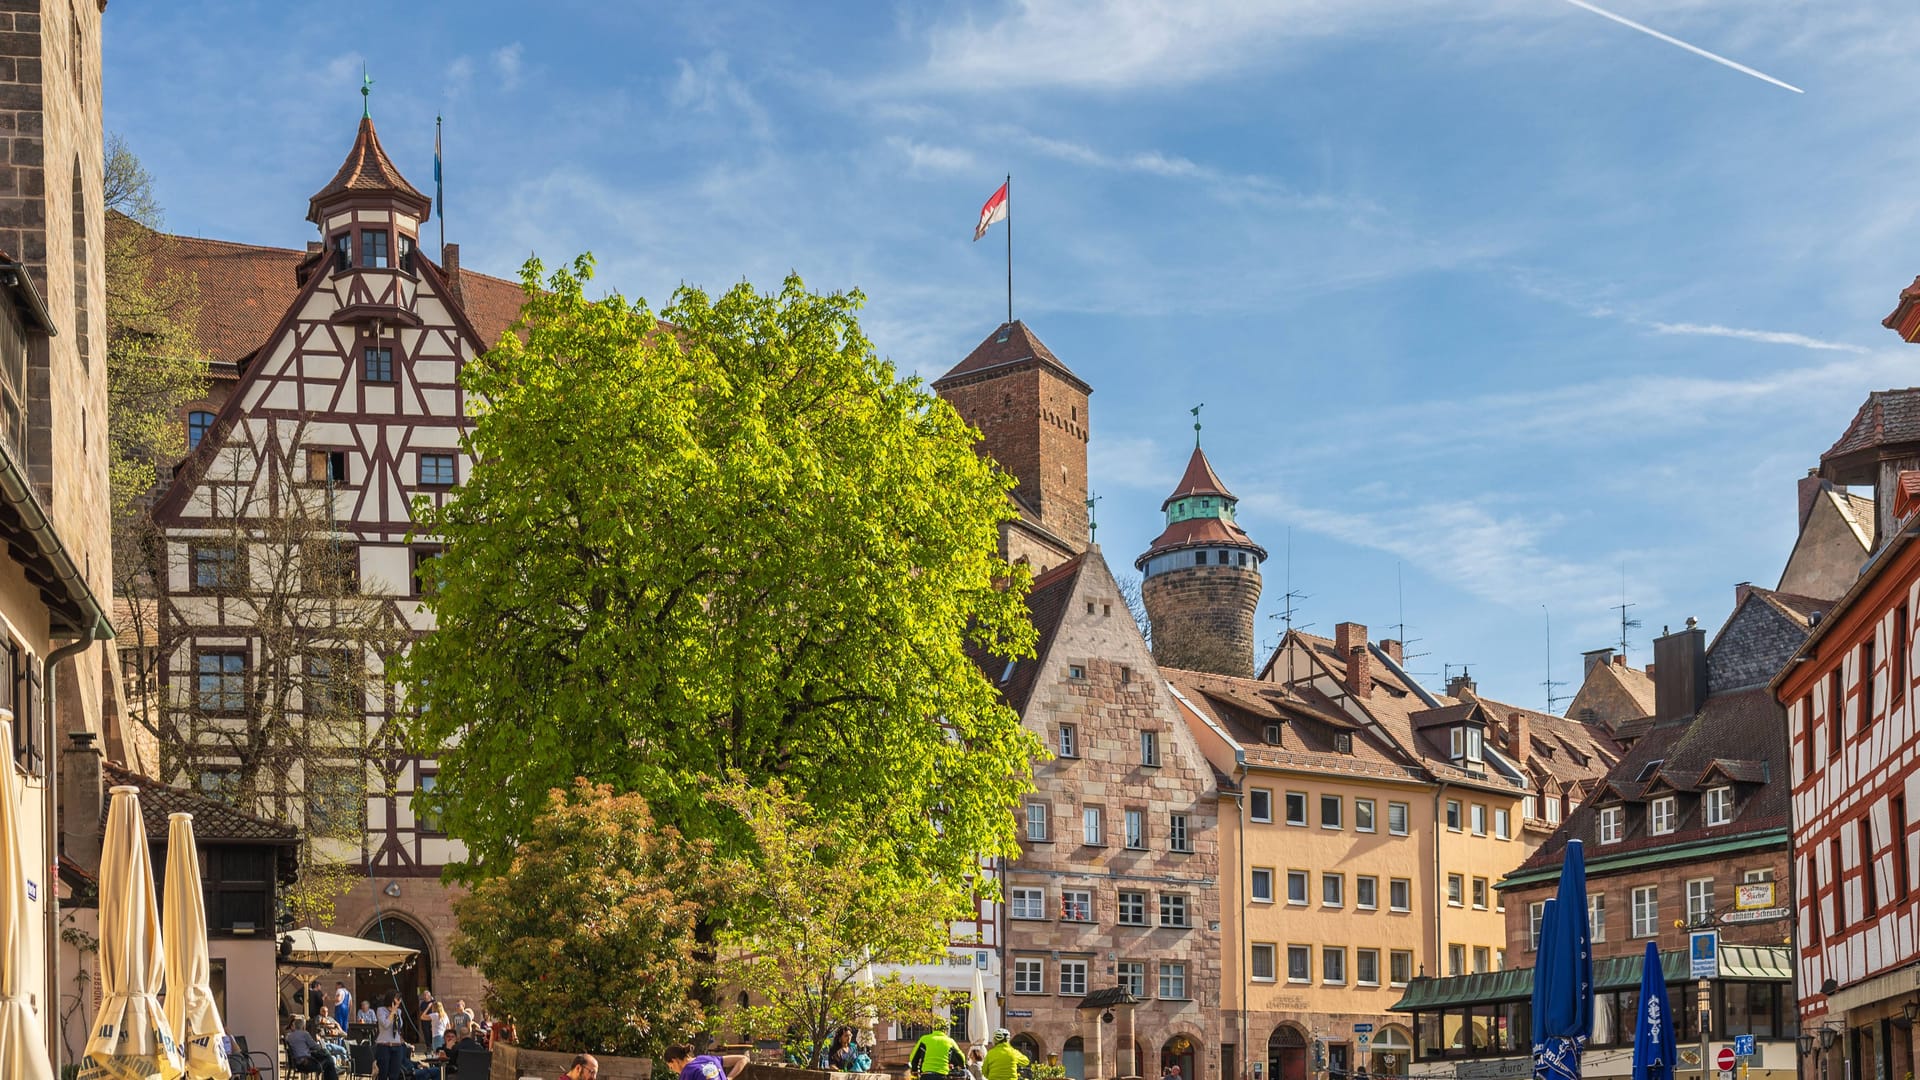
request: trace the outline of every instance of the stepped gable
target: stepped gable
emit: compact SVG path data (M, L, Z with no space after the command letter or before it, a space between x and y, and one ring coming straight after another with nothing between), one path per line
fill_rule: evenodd
M1269 682L1195 671L1162 668L1162 673L1186 705L1239 742L1249 765L1304 768L1347 775L1403 780L1419 776L1419 768L1377 734L1356 723L1320 692L1304 687L1288 688ZM1280 724L1282 737L1277 745L1266 741L1268 725ZM1336 735L1350 736L1351 753L1336 749Z
M412 205L416 217L424 221L431 210L431 201L407 181L381 147L371 119L363 115L354 142L341 166L329 183L311 197L308 220L320 225L322 218L321 205L346 195L375 194L391 197Z

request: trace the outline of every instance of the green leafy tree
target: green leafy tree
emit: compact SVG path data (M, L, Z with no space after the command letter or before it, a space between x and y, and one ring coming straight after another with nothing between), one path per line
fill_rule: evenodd
M945 962L953 921L970 916L973 895L971 875L955 875L895 884L869 831L854 823L821 818L776 781L760 789L733 783L716 792L715 801L739 814L754 842L751 851L736 858L724 876L738 884L738 913L718 937L721 984L751 989L763 1002L729 1010L729 1026L752 1038L799 1039L787 1048L801 1050L808 1062L817 1061L839 1026L863 1028L885 1019L926 1025L938 1022L941 989L908 982L893 974L869 982L866 964L905 965Z
M453 905L459 926L450 944L455 960L478 969L489 983L488 1011L513 1018L522 1046L561 1052L654 1055L695 1028L702 1017L692 991L705 966L695 958L693 928L700 913L715 902L711 844L683 839L677 830L656 822L644 799L581 780L570 789L551 792L545 813L534 819L510 862Z
M661 820L734 851L745 845L743 825L711 800L711 778L733 774L754 785L776 778L828 819L859 823L887 858L871 869L875 876L955 878L985 854L1013 853L1013 811L1042 749L971 660L968 647L1031 655L1033 634L1022 603L1028 575L996 554L1011 481L973 452L974 434L951 408L878 357L856 321L860 293L810 294L796 276L769 295L742 283L717 299L684 287L659 317L617 295L589 301L590 257L543 280L539 262L528 262L520 330L465 367L465 387L482 406L468 441L475 459L470 480L441 506L418 505L419 530L444 542L429 603L438 628L412 649L399 670L414 703L413 744L440 759L437 800L445 830L468 845L470 879L503 867L552 789L582 777L644 795Z

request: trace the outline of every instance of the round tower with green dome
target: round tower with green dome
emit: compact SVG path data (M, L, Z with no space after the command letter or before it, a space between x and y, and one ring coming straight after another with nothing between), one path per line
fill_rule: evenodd
M1155 660L1165 666L1248 678L1253 674L1255 613L1262 589L1260 567L1268 554L1241 529L1234 518L1238 500L1219 479L1197 442L1181 482L1162 504L1167 527L1134 563L1143 575L1142 597L1150 623Z

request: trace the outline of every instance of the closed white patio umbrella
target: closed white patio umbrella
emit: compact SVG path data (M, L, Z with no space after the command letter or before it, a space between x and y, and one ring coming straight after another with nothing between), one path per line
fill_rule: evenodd
M169 816L169 828L163 928L165 943L166 998L165 1013L169 1029L175 1034L183 1055L186 1074L192 1080L229 1080L228 1038L211 993L206 918L192 814L178 811Z
M5 895L0 898L0 1075L13 1080L52 1080L53 1074L46 1047L47 1031L42 1018L27 1001L22 963L26 952L29 909L25 863L19 811L22 789L11 762L0 761L0 886ZM13 747L13 716L9 710L0 710L0 746Z
M984 972L976 960L974 967L970 1005L968 1014L967 1037L972 1044L983 1047L987 1046L991 1035L988 1018Z
M79 1073L81 1080L175 1080L183 1075L184 1064L157 996L165 975L162 936L146 837L137 788L130 786L113 786L101 856L99 962L103 1001L91 1030Z

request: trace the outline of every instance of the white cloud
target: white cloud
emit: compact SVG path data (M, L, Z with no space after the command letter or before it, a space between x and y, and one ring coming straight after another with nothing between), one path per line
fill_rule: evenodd
M461 56L456 58L447 66L444 78L445 92L449 99L463 97L471 85L475 72L475 64L471 57Z
M703 114L716 115L727 110L737 112L744 121L749 132L757 140L766 140L771 130L766 111L755 99L747 87L731 73L726 53L716 51L709 54L696 64L685 59L678 60L679 73L669 90L669 102L677 108Z
M1696 335L1722 337L1771 344L1791 345L1816 350L1867 354L1872 350L1860 345L1823 340L1796 333L1735 328L1714 324L1673 323L1655 322L1650 325L1657 333L1669 335Z
M511 90L519 84L523 71L523 45L517 41L493 51L491 58L494 69L500 81L500 89Z
M891 136L886 140L888 145L906 158L911 169L916 172L943 173L960 173L978 171L979 165L970 150L921 142L902 136Z

